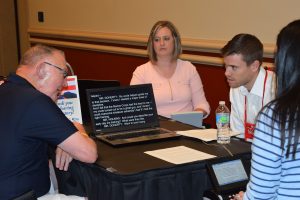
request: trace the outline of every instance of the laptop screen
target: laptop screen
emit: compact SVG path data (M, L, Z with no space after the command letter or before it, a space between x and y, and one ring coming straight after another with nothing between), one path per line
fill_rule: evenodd
M94 133L101 133L122 131L129 130L148 128L154 128L159 126L159 122L156 107L152 88L152 84L144 84L138 85L111 88L95 89L87 90L87 94L92 122L94 129Z
M236 188L241 188L245 187L248 182L248 176L244 167L243 163L241 159L232 159L232 160L210 163L208 165L209 172L211 177L214 188L219 191L232 190Z
M84 124L89 124L91 121L89 112L89 108L86 95L86 90L89 89L103 88L112 87L116 87L120 86L120 82L116 80L100 80L82 79L78 79L78 84L80 100L81 109L82 115L82 119Z

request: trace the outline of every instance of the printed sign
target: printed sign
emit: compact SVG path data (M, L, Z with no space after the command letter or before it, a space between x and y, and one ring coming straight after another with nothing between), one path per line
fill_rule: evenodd
M80 102L79 95L78 87L77 76L68 76L67 79L67 87L63 88L62 92L57 101L58 106L66 116L69 119L73 122L74 121L78 122L82 124L82 118Z

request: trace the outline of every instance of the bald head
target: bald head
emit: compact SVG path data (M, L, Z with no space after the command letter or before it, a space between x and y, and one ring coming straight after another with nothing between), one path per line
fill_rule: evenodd
M60 54L64 57L64 52L55 48L47 46L41 44L37 44L26 51L22 58L21 57L20 65L32 66L34 65L41 60L42 60L47 57L52 56L54 52L56 52Z
M36 89L45 94L55 101L57 100L57 97L60 93L63 87L66 83L65 75L67 74L68 69L67 64L65 58L64 52L55 48L39 44L32 47L26 51L20 62L20 64L17 70L17 75L21 76L31 83Z

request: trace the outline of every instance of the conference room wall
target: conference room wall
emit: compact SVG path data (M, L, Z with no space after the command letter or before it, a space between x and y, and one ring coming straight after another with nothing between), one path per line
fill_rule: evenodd
M157 0L146 1L134 0L127 1L117 0L91 0L87 1L83 0L28 0L29 24L29 28L42 28L64 30L76 30L93 32L114 33L122 33L138 35L148 35L150 28L157 20L166 19L173 21L180 31L183 38L203 39L214 40L227 40L237 33L242 32L252 33L256 35L265 43L269 43L273 44L276 36L280 28L290 21L300 17L299 9L300 3L298 0L291 0L287 1L277 0L254 0L250 1L240 0L229 0L225 1L213 0L188 0L184 1L178 0L167 0L163 1ZM44 23L38 22L37 15L38 10L44 12Z
M77 75L79 79L89 79L112 80L119 80L122 85L128 85L130 82L132 76L132 72L135 70L136 66L140 65L148 61L148 57L143 57L124 55L119 54L77 49L57 46L57 48L61 49L65 52L69 62L72 66L76 75ZM210 104L212 109L211 114L204 122L205 122L215 127L215 117L214 112L220 100L225 100L228 106L229 99L228 96L229 88L224 76L224 69L218 66L206 65L204 64L194 63L201 77L206 95L207 99Z
M14 1L10 0L1 0L0 3L0 58L0 75L6 76L8 73L15 70L18 63L18 46L17 42L15 14L15 8Z
M197 68L203 82L207 98L211 105L212 113L206 121L214 126L214 112L220 99L228 102L228 95L229 89L224 77L223 63L219 52L221 47L234 35L241 32L256 34L264 44L264 65L272 66L274 46L276 36L281 27L290 21L299 17L298 9L300 2L296 0L285 2L278 0L264 0L243 1L237 0L221 1L213 0L209 1L199 0L178 1L171 0L161 1L155 0L149 1L91 0L87 1L79 0L75 1L67 0L28 0L26 5L27 19L28 29L24 30L28 36L28 42L24 38L22 42L31 44L42 43L55 46L65 50L68 61L74 66L75 72L79 78L108 79L117 79L124 85L128 84L135 68L148 60L146 50L147 37L152 26L157 20L166 19L173 21L181 33L184 52L181 58L193 62ZM36 14L40 11L44 13L44 22L38 22Z

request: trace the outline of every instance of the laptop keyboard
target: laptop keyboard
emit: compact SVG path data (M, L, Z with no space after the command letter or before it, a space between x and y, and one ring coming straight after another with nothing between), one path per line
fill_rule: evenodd
M134 132L123 133L123 134L112 135L106 136L106 139L111 140L126 139L138 137L145 136L156 135L164 133L168 133L168 131L160 130L152 130L148 131Z

